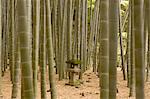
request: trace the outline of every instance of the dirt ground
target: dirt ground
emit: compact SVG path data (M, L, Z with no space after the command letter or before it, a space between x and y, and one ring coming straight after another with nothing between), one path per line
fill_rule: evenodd
M91 72L91 70L90 70L85 73L84 72L83 80L84 80L82 85L78 87L78 88L66 85L65 85L68 81L69 80L58 81L58 75L56 76L57 90L58 95L58 99L100 99L99 96L100 92L99 91L99 82L98 78L95 73ZM129 89L125 86L127 86L127 82L123 80L122 73L120 70L121 69L118 69L118 73L117 77L118 81L117 84L119 92L117 95L117 99L134 99L134 97L128 97L129 93ZM11 99L11 87L12 85L10 81L8 80L10 79L9 72L6 72L5 75L2 80L2 87L3 99ZM146 82L145 85L145 99L150 99L150 82ZM36 99L40 99L40 86L38 89L38 98ZM50 92L47 92L47 99L50 99ZM49 85L48 78L47 79L47 90L49 89ZM40 85L40 80L39 82L39 87ZM17 98L20 99L20 96Z

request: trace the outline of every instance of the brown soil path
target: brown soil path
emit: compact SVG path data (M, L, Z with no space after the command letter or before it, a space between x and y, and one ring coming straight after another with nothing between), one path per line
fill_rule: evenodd
M89 70L89 71L86 72L83 77L84 82L81 86L77 88L65 85L68 81L67 80L59 81L58 80L58 76L56 76L57 89L58 95L58 99L99 99L99 82L98 77L94 73ZM119 68L118 72L118 76L117 74L118 80L117 84L119 92L117 95L117 99L134 99L134 97L130 98L128 97L129 93L129 89L126 86L126 84L127 82L123 80L122 73ZM11 87L12 85L9 80L9 72L6 72L5 75L2 80L2 85L3 99L11 99ZM150 99L150 82L147 82L145 85L145 92L146 98L144 99ZM40 99L40 87L38 89L38 99ZM50 99L50 94L51 93L47 92L47 99ZM47 80L47 91L49 88L48 81L48 77ZM17 98L20 99L20 97ZM40 86L40 82L39 85Z

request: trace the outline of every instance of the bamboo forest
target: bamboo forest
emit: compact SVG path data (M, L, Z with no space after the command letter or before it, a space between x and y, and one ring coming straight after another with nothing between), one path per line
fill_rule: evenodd
M150 99L150 0L0 0L0 99Z

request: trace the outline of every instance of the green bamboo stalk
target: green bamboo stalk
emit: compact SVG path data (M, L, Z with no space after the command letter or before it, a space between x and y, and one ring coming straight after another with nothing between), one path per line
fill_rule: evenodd
M85 18L86 14L86 8L85 10L86 6L86 1L84 0L82 0L81 4L82 10L82 14L81 15L82 19L81 26L81 36L80 43L81 41L80 48L80 55L81 53L80 57L81 63L80 69L81 68L80 78L82 81L82 74L84 73L85 69L85 54L84 50L85 46L86 34L86 29L85 31L86 27L85 23L86 21L86 16Z
M147 3L150 3L146 1L148 0L144 0L144 65L147 70L146 72L146 76L144 77L146 77L146 81L148 81L148 76L149 68L147 60L148 61L147 55L148 51L148 14L147 16L148 12L147 14L148 10L148 6L149 4Z
M14 73L14 0L11 0L10 4L11 2L11 26L10 39L10 60L11 74L11 79L13 83L13 81L14 75L13 77Z
M41 6L40 4L41 9L40 7L40 15L41 13L40 17L41 15L40 20L40 25L41 23L40 28L40 65L41 79L41 99L46 99L47 98L46 93L46 5L45 0L41 0L40 2Z
M76 24L77 28L76 26L77 30L77 59L80 59L80 42L81 44L80 40L80 36L81 24L81 0L77 0L77 5L76 18L76 22L77 26Z
M93 22L94 20L93 24L94 24L92 28L94 28L94 30L92 31L94 34L94 38L93 38L91 42L90 40L91 44L93 40L94 42L95 43L91 45L95 45L92 47L94 47L93 52L93 72L96 72L97 71L96 67L97 69L97 52L98 38L98 34L99 20L99 14L100 10L99 12L100 1L98 0L97 0L96 4L95 8L96 6L95 10L95 14L94 12L95 16L95 20L94 18ZM91 48L90 46L89 48ZM93 37L93 36L92 35L92 37ZM91 52L91 54L92 54L92 53Z
M60 48L59 54L60 52L59 56L60 54L59 58L60 56L59 70L59 80L62 80L64 77L64 69L65 71L64 62L65 64L64 60L65 52L64 54L65 50L64 52L65 42L65 38L66 26L67 18L66 20L67 16L67 1L69 0L65 0L64 2L64 6L62 19L61 24L61 31L59 31L60 36L60 40L58 41L60 41L59 45L60 43L59 48L60 46L59 50Z
M72 10L73 4L72 0L68 0L68 3L67 7L68 5L67 17L68 21L67 22L68 27L67 28L67 59L68 61L72 59L72 21L73 23ZM73 84L72 80L73 82L73 79L72 75L70 72L69 74L69 84ZM71 68L69 63L68 65L67 63L67 67L70 68Z
M15 59L13 60L15 60L14 64L15 62L14 67L14 80L13 84L12 93L11 99L18 99L19 93L19 87L20 73L20 49L19 44L20 44L19 40L19 36L16 34L15 41L15 47L14 51L15 49L14 55L15 53Z
M39 27L40 19L40 1L38 0L34 0L32 1L33 3L33 46L32 57L33 55L32 60L33 74L33 80L34 94L35 99L37 98L37 80L38 72L38 68L39 62L38 64L39 54L39 31L40 25Z
M49 0L46 0L46 27L47 25L46 29L47 45L48 55L49 69L49 79L50 85L51 95L51 99L57 99L56 86L56 84L54 76L53 60L53 52L52 37L51 22L51 17L50 4Z
M134 9L133 0L132 0L128 3L131 4L130 10L130 14L131 26L130 24L131 28L131 29L130 33L131 31L131 36L130 41L131 39L130 50L131 54L130 55L131 59L130 62L131 60L130 73L130 88L129 97L134 96L135 96L135 56L134 52L135 54L134 49L134 45L135 47L134 42L134 38L135 40L134 35Z
M1 58L2 54L2 52L1 54L2 50L2 20L1 22L2 16L2 4L1 0L0 1L0 64L1 64L1 60L2 56ZM1 84L2 80L2 78L1 74L2 76L1 65L0 67L0 98L3 98L2 91L2 82Z
M143 3L144 0L133 0L134 12L134 37L135 37L134 41L135 47L134 45L135 50L134 48L135 56L136 56L135 59L135 73L136 85L135 89L136 87L136 99L144 99L144 72L145 68L144 63L144 29L143 25L144 27L143 17L144 19L143 14L143 5L144 1Z
M101 0L100 3L100 23L101 29L100 27L101 39L100 37L101 43L101 47L100 45L101 50L100 61L101 61L100 68L100 75L99 73L100 77L100 99L109 99L109 0Z
M149 74L150 60L150 32L149 34L150 30L150 25L149 24L147 24L148 30L148 59L147 72L147 80L149 80ZM146 8L145 14L146 14L147 19L147 23L148 23L150 22L150 17L149 19L150 15L150 1L149 0L145 0Z
M129 7L128 14L129 12L128 21L128 32L127 36L128 34L127 39L127 81L128 79L127 85L130 89L131 85L130 87L131 77L131 73L130 75L131 67L131 49L130 51L131 47L131 3L129 0Z
M28 26L28 21L27 12L28 10L26 8L26 1L24 0L17 0L17 14L18 16L17 23L18 21L17 26L17 31L19 35L20 39L20 43L21 57L21 74L22 80L21 78L22 82L21 85L23 89L22 93L21 93L23 97L20 98L25 99L34 99L33 88L32 70L30 50L30 37L29 30L30 28Z
M84 45L83 49L84 47L83 53L84 57L83 58L84 62L83 60L84 70L85 70L84 73L88 68L89 70L89 66L87 64L87 42L88 28L88 7L87 0L85 2L85 34Z
M53 30L54 34L53 32L54 36L54 47L55 51L54 49L55 55L55 59L56 69L56 73L57 75L59 70L57 69L59 69L58 64L58 52L59 54L58 49L58 23L57 25L58 21L58 14L57 16L58 12L57 13L58 9L58 0L55 0L54 2L54 6L53 10L54 8L53 18L54 22L53 25L54 23L53 27L54 29Z
M109 0L109 13L110 11L109 16L109 23L110 21L109 26L109 47L110 45L109 50L109 98L112 99L116 99L116 94L117 90L116 86L117 80L117 67L116 69L117 65L117 51L118 43L117 39L118 40L117 36L118 32L119 19L118 14L119 13L118 6L119 1L111 0Z

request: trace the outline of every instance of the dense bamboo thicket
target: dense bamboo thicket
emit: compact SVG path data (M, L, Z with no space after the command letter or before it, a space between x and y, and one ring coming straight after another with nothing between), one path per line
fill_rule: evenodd
M97 77L98 75L100 92L99 95L99 99L116 99L118 90L117 85L117 76L118 68L121 68L123 78L120 78L127 81L126 85L129 89L129 97L136 97L136 99L145 99L144 84L149 81L150 49L150 24L149 26L150 18L150 0L0 0L0 99L6 94L2 92L3 80L7 72L9 74L11 85L11 99L58 99L58 91L57 82L65 80L69 80L66 85L75 86L84 84L84 75L87 70L92 70ZM40 93L38 90L40 87ZM41 97L38 97L39 93ZM66 99L72 99L70 97Z

